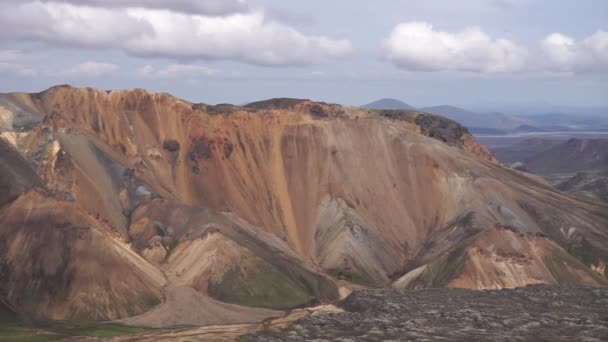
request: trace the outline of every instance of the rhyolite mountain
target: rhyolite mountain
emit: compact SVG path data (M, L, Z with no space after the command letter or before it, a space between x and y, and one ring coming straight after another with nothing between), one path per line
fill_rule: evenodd
M21 317L63 320L121 320L127 324L154 326L256 322L280 314L282 310L318 302L331 302L343 296L352 286L415 288L433 287L508 288L540 283L606 285L608 250L608 206L571 197L548 186L542 179L504 167L458 123L440 116L412 110L374 110L294 99L274 99L241 106L194 104L166 94L140 90L103 90L58 86L35 94L17 93L0 95L0 303Z

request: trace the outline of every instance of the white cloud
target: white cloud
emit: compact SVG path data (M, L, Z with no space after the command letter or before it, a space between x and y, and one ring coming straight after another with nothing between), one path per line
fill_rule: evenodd
M145 8L110 8L79 6L65 3L49 2L37 2L0 4L0 40L29 40L61 45L97 48L110 48L121 49L134 56L185 59L225 59L265 65L311 65L352 54L353 49L349 41L332 39L327 37L306 35L289 26L273 21L266 20L264 12L259 10L221 16L197 15Z
M35 76L38 74L36 70L20 64L0 61L0 74L6 74L4 73L13 74L18 76L22 76L31 77Z
M506 39L494 39L477 27L470 27L458 32L453 33L436 30L431 24L424 22L408 22L397 25L384 42L384 56L398 67L414 71L454 71L484 73L492 73L520 71L526 67L528 53L526 49Z
M554 33L547 36L542 43L542 50L547 63L543 66L551 71L574 72L582 72L600 70L608 70L608 32L600 30L581 41L577 41L570 37L560 33Z
M28 57L23 51L19 50L0 50L0 74L14 74L14 75L31 77L37 75L37 71L32 68L26 66L19 63L21 61L28 58Z
M113 72L119 69L119 66L115 64L98 62L92 61L88 61L76 65L70 68L66 72L66 74L80 76L94 77L99 76Z
M191 77L212 76L218 74L218 70L199 65L183 64L170 64L163 68L157 69L150 65L146 65L138 70L138 74L145 77L169 78L182 77Z

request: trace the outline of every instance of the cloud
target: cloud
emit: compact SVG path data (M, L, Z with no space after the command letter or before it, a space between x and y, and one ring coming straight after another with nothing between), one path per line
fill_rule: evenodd
M582 72L608 70L608 32L599 30L581 41L576 41L575 39L560 33L554 33L547 36L542 43L542 50L547 63L545 67L550 70L565 72Z
M0 61L0 74L13 74L19 76L32 77L38 75L37 71L31 68L21 65L22 64L4 62Z
M15 3L0 4L0 40L27 40L47 43L53 45L95 48L109 48L122 50L133 56L184 59L216 59L233 60L262 65L312 65L349 55L353 50L350 41L319 36L306 35L287 25L266 19L263 11L259 10L220 16L196 15L146 8L110 8L78 6L72 4L52 2L37 2Z
M16 50L12 49L10 50L0 50L0 62L18 61L26 58L26 54L21 51L22 50Z
M247 12L249 7L244 0L38 0L43 3L65 3L74 5L104 8L141 8L167 10L177 12L204 15L226 15ZM22 3L22 0L0 0L2 2Z
M494 73L519 71L525 68L528 55L528 50L506 39L494 39L477 27L470 27L458 32L453 33L435 30L431 24L424 22L408 22L397 25L384 42L383 48L384 56L397 66L406 70L431 72L436 71L455 71L481 73Z
M113 72L119 69L119 66L115 64L98 62L92 61L88 61L76 65L70 68L66 72L66 74L80 76L94 77L99 76Z
M28 57L23 51L19 50L0 50L0 74L13 74L19 76L24 76L31 77L37 75L37 71L32 68L23 65L18 62L21 61L28 58Z
M187 64L170 64L163 68L157 69L150 65L147 65L139 69L137 73L142 76L147 77L165 78L186 77L191 77L212 76L218 74L218 70L204 66Z

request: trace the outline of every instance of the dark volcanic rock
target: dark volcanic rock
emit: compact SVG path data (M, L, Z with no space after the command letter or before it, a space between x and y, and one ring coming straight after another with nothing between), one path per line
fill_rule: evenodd
M415 122L425 134L429 136L454 146L462 146L462 138L465 134L469 134L468 130L465 127L454 121L443 117L429 114L420 114L416 116Z
M310 107L310 112L313 116L318 117L327 117L328 115L323 108L319 105L314 105Z
M247 108L257 110L263 110L284 109L290 109L299 104L310 100L305 99L283 98L275 98L251 103L244 106Z
M163 142L163 148L166 150L170 152L176 152L180 150L180 146L179 142L173 139L168 139Z
M608 337L608 289L598 289L584 286L560 287L535 285L519 289L478 291L459 289L434 289L410 291L387 289L365 290L357 291L338 304L346 311L342 313L312 315L297 321L287 329L279 331L268 330L242 337L243 341L461 341L605 341Z

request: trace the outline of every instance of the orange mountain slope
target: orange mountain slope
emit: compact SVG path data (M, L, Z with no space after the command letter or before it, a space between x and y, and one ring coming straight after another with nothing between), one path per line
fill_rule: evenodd
M0 266L1 279L12 279L0 285L0 299L24 315L39 314L52 318L117 319L140 315L160 301L153 314L137 316L137 324L158 326L158 315L166 315L182 303L216 303L208 307L230 323L259 320L277 314L271 309L286 309L318 301L337 300L340 287L351 283L369 286L502 288L537 283L582 283L605 286L608 255L608 206L571 198L529 175L504 167L457 122L417 111L379 111L292 99L274 99L243 106L193 104L169 95L137 90L106 91L58 86L37 94L0 94L1 125L0 186L11 195L0 195ZM191 302L174 289L187 287ZM34 304L23 299L33 294L42 299ZM200 324L212 321L202 314Z

